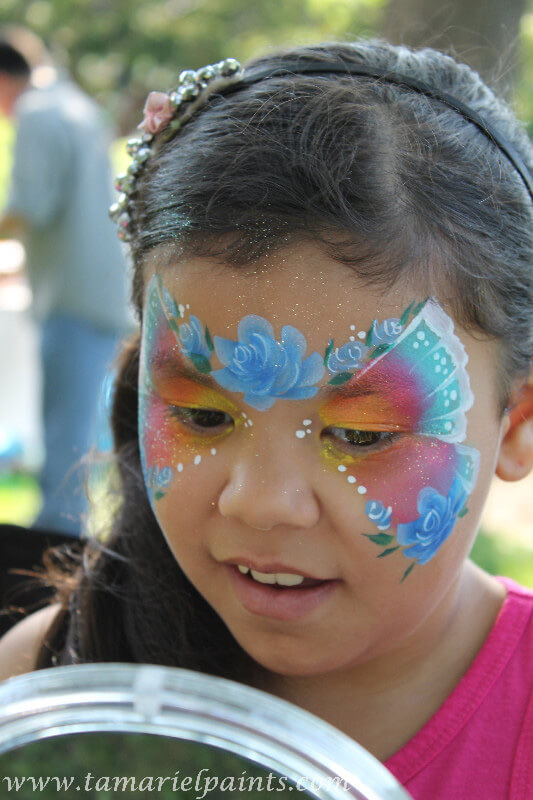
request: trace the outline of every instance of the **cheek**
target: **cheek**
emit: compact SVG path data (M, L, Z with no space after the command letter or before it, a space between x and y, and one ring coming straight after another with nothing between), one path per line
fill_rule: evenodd
M367 489L366 498L373 500L379 500L386 506L391 506L393 510L391 521L393 525L410 521L418 516L417 503L420 491L429 486L446 497L453 481L457 466L457 454L455 445L443 442L433 437L412 437L395 452L369 459L354 472Z
M195 456L202 444L199 438L191 432L186 430L173 418L169 411L169 406L165 403L155 394L147 392L144 397L139 417L139 428L140 440L145 462L147 467L157 466L161 467L168 466L177 468L180 463L185 463Z
M343 454L332 447L327 449L326 458L328 465L339 473L339 477L349 484L362 502L361 507L363 511L368 500L378 500L386 507L391 506L393 510L391 521L393 525L409 521L417 517L417 503L419 492L427 486L446 496L450 489L458 466L458 456L456 446L431 437L419 436L408 436L400 443L389 449L379 453L356 457Z

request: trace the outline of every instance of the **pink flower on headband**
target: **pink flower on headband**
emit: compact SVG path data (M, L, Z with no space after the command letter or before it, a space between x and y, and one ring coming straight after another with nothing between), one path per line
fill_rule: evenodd
M168 95L162 92L152 91L148 96L143 111L145 119L137 126L147 133L156 134L168 125L174 114L174 110Z

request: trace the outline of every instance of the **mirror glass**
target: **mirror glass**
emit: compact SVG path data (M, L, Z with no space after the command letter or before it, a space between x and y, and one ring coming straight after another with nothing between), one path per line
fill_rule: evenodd
M15 792L18 787L37 792L43 800L55 800L60 794L96 798L113 797L116 791L123 798L155 795L162 800L170 800L182 796L199 800L225 798L242 793L252 800L264 799L265 792L271 791L279 798L287 797L296 790L302 798L316 796L306 791L304 782L296 783L238 755L204 744L148 734L106 733L90 733L58 737L35 742L0 756L0 772L4 786L10 792Z
M55 798L155 797L163 800L182 796L197 800L216 800L243 793L252 800L270 793L279 798L300 796L336 800L408 800L408 794L382 764L349 737L308 712L268 694L236 682L188 670L148 665L118 664L87 664L42 670L13 678L0 685L0 796Z

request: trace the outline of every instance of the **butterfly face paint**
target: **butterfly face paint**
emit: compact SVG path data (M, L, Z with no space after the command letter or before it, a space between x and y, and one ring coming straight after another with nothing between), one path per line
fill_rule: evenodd
M394 326L393 336L389 342L379 341L369 364L348 376L342 373L340 396L327 403L320 413L327 428L387 432L388 444L386 450L358 448L357 455L330 446L325 458L345 474L367 496L366 515L380 532L368 535L374 544L384 548L378 557L383 557L403 548L403 555L415 561L406 569L405 578L415 563L425 564L432 558L451 533L457 517L466 513L466 501L475 484L479 465L479 451L461 444L466 434L466 413L474 403L465 366L468 358L462 344L453 331L453 323L437 303L428 300L416 313L411 322L399 331L400 323ZM341 348L327 363L335 368L345 351ZM396 526L396 537L387 530Z
M243 402L261 411L267 411L279 400L308 400L316 396L323 376L335 395L319 409L325 435L312 437L311 420L302 414L293 430L299 440L316 440L325 461L353 491L355 500L364 504L371 542L380 548L379 559L397 552L410 560L406 575L415 563L428 563L451 533L457 518L466 512L466 501L475 484L479 462L479 452L465 445L466 415L473 401L466 369L467 357L463 345L454 333L453 323L437 303L431 300L409 306L401 317L373 322L368 332L355 331L342 346L336 348L330 339L323 354L307 351L306 337L293 326L283 326L278 341L269 321L257 315L248 315L239 320L236 340L215 335L184 305L179 305L156 276L149 285L141 361L140 435L145 478L155 500L163 497L170 482L185 468L200 466L237 424L251 429L254 421L215 389L201 384L203 375L241 397ZM211 408L219 414L212 435L202 426L201 433L193 428L191 411ZM165 369L165 361L171 358L181 369ZM348 431L350 440L339 444L339 432Z

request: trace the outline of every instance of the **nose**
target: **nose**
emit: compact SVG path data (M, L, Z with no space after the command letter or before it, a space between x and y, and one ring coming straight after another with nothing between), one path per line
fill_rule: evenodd
M222 516L237 520L252 528L267 531L279 525L308 529L317 524L320 516L320 508L318 500L304 473L300 468L297 460L255 452L249 452L243 454L233 465L228 481L220 495L218 505Z

